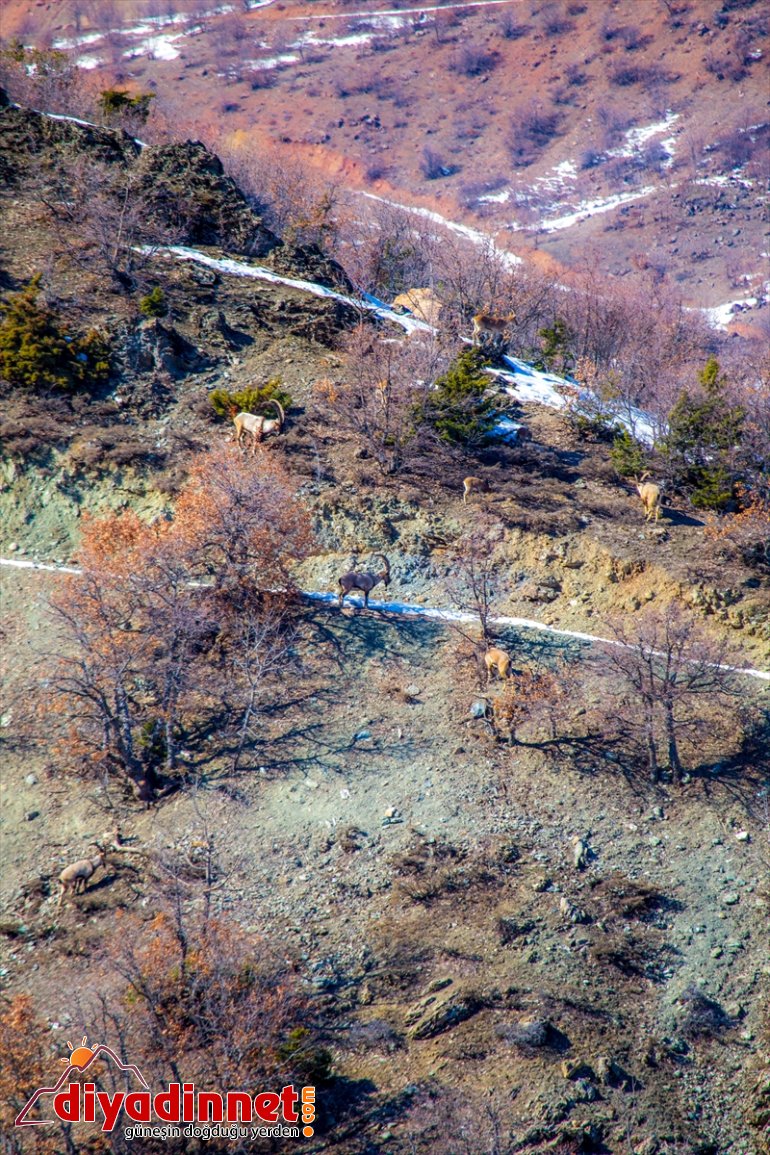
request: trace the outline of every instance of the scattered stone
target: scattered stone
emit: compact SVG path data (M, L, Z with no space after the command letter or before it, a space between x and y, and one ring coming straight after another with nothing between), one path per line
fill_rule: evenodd
M729 906L738 904L740 900L739 894L735 892L728 892L722 896L721 901L723 905Z
M750 834L744 830L739 830L735 836L737 841L744 842L750 842Z
M477 700L472 703L469 711L471 716L472 717L477 719L486 717L488 710L488 704L482 700Z
M36 810L33 810L26 813L25 817L27 821L32 821L40 816L40 812Z
M561 914L567 918L572 924L584 924L590 922L590 919L586 912L574 904L565 896L560 899L559 907Z
M573 1081L580 1079L583 1080L591 1080L595 1078L594 1072L589 1064L581 1060L562 1060L560 1067L563 1078Z
M486 1005L485 1000L476 992L467 992L463 994L452 994L445 1000L432 1007L427 1015L421 1016L421 1020L408 1032L411 1038L417 1040L433 1038L448 1031L477 1013Z
M24 781L29 786L33 786L37 784L38 780L34 773L29 773L31 774L26 775Z
M659 837L652 837L648 840L651 847L657 847L662 845L663 840Z

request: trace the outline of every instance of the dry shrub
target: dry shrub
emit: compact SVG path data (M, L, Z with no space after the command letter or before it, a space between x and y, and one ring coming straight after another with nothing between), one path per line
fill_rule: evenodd
M684 1009L679 1025L680 1033L689 1040L716 1037L732 1025L730 1017L716 1001L707 997L697 986L691 983L682 994L679 1000Z

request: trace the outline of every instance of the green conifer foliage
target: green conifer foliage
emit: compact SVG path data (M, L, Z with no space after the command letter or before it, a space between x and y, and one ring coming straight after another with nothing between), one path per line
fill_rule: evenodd
M61 325L56 313L38 301L40 278L37 274L22 291L10 295L0 310L0 375L13 384L28 388L73 390L103 383L109 376L109 349L104 337L92 330L84 336L70 335Z
M462 352L444 374L437 378L424 415L431 422L442 441L458 445L473 445L482 442L496 423L496 414L486 395L490 384L489 376L484 372L485 359L478 349L469 348Z
M211 403L218 416L231 419L239 412L245 412L257 415L275 416L274 407L268 405L269 400L276 399L286 412L290 408L292 401L291 395L281 388L281 379L276 377L269 380L266 384L245 389L236 393L231 393L223 389L214 390L209 395Z
M721 509L731 500L735 480L734 459L740 446L745 418L744 408L730 401L727 379L715 358L711 357L699 375L700 391L692 393L686 390L679 397L669 417L669 429L664 445L675 481L690 489L692 504L697 508Z

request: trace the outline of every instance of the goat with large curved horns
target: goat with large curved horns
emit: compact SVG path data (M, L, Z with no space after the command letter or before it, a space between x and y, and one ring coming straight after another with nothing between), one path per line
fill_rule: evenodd
M233 418L235 429L235 440L240 448L244 433L251 434L253 443L253 453L256 454L256 445L272 433L282 433L285 421L285 412L279 401L272 397L268 402L276 407L278 416L271 419L264 416L241 412Z
M368 609L368 596L372 589L381 582L387 587L390 581L390 566L387 557L382 554L376 554L374 558L380 558L383 563L384 567L379 573L350 571L341 576L339 580L340 589L339 600L339 607L343 607L344 599L352 590L358 590L364 593L364 607Z

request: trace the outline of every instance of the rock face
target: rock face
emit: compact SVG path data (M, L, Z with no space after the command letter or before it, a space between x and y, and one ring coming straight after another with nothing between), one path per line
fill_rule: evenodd
M171 234L194 245L213 245L241 255L264 258L280 244L279 238L263 224L261 219L250 207L244 195L232 179L225 175L221 161L200 142L189 141L144 149L138 164L141 175L140 188L157 220L168 228Z
M95 160L102 163L128 165L140 155L140 145L123 130L105 128L47 116L31 109L5 104L0 99L0 157L4 158L1 171L9 184L15 183L28 157L50 150L68 149L74 152L86 152Z

